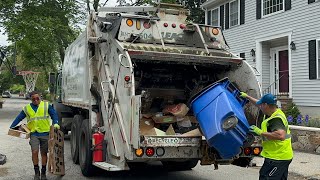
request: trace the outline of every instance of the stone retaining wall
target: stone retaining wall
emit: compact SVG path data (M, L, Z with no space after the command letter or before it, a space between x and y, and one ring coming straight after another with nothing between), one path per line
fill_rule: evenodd
M290 128L292 136L292 146L294 150L298 150L300 151L316 153L320 154L320 128L305 127L301 126L296 126L290 125Z

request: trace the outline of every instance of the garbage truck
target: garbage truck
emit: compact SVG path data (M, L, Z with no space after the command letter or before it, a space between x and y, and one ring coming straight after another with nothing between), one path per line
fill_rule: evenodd
M244 103L238 94L240 90L258 98L262 95L256 72L246 61L230 52L222 31L220 27L192 23L187 20L189 12L180 5L162 4L155 6L103 7L89 15L85 31L66 49L64 61L60 70L51 82L55 82L57 97L54 106L58 113L61 129L66 133L70 131L71 154L73 162L80 165L83 176L93 176L96 168L112 171L128 170L142 163L159 161L168 168L184 170L194 168L200 161L200 165L213 165L216 169L219 164L229 164L237 162L248 164L251 157L260 153L261 149L258 138L248 132L250 124L255 124L259 115L259 109L253 105ZM209 119L214 116L214 122L206 122L199 104L198 100L200 96L204 99L216 99L209 113ZM217 88L221 90L215 95L201 96L210 89L216 92ZM242 119L237 115L235 111L241 113ZM208 123L211 130L204 129ZM211 141L205 138L212 135Z

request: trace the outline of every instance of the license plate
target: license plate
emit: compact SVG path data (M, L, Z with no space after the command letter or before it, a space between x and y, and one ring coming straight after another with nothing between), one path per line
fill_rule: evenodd
M166 147L171 146L193 146L200 147L201 137L197 138L175 137L145 137L145 139L142 144L143 145L150 147L151 146L155 146L157 147L162 146Z

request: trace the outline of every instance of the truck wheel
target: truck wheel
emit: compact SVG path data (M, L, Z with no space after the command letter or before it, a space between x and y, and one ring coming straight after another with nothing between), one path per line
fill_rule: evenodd
M75 115L73 119L73 121L71 127L70 143L71 145L71 153L72 159L75 164L78 164L79 162L79 140L81 124L83 120L83 117L80 115Z
M92 149L91 151L92 145L92 140L91 133L89 125L89 121L88 119L84 119L82 123L80 132L79 151L79 162L83 176L92 176L94 173L95 168L92 164L92 158L93 160L92 153Z
M190 170L195 167L198 163L198 159L194 159L196 160L190 160L181 162L167 161L162 161L162 163L165 168L169 170Z

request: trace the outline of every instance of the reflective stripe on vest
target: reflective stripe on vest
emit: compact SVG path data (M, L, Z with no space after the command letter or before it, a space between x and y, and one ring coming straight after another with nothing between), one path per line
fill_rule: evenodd
M288 160L292 159L293 155L293 153L291 143L291 133L289 127L288 122L284 113L279 109L277 109L268 119L264 119L261 125L262 132L267 132L268 125L268 121L269 121L275 118L280 118L282 121L286 129L286 135L285 140L281 141L282 140L263 140L262 144L263 148L263 150L261 153L262 156L266 158L277 160Z
M49 104L46 102L41 101L36 112L32 109L31 105L29 104L23 108L24 113L25 112L27 120L27 126L30 130L32 132L38 132L40 133L45 132L49 132L50 130L50 119L48 111Z

